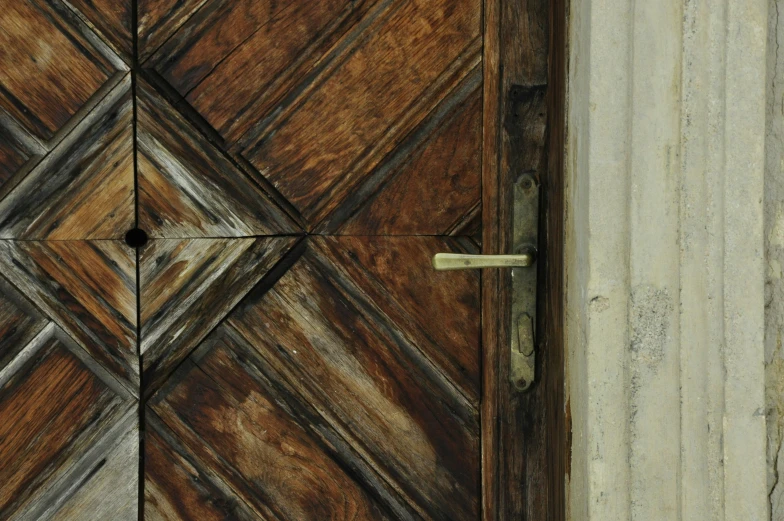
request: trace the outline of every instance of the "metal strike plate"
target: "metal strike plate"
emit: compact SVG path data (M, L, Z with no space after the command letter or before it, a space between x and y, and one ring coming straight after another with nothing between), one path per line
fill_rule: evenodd
M535 380L536 304L537 274L536 255L532 255L532 263L526 268L517 267L512 269L511 325L510 332L510 367L509 378L513 387L519 391L527 390ZM513 254L535 253L538 243L539 201L539 182L534 173L523 173L514 182L514 197L512 247Z

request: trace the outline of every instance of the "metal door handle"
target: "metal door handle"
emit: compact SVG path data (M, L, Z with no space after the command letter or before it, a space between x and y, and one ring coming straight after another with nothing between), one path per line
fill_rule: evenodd
M511 277L511 297L509 350L510 348L508 380L516 391L524 391L531 386L535 379L536 315L536 307L537 271L536 267L538 234L539 182L532 173L524 173L515 180L514 185L512 247L516 254L508 255L475 255L444 253L437 253L432 260L435 270L451 270L489 268L512 268Z
M522 267L532 267L536 259L535 250L532 246L529 250L515 255L476 255L444 253L437 253L433 258L432 262L434 269L441 271L450 270L491 268Z

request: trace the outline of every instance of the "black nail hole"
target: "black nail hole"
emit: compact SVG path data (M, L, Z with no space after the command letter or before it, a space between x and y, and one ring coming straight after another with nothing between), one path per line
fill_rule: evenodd
M145 231L139 228L135 228L130 230L126 233L125 240L127 245L133 248L138 248L143 246L148 242L148 237Z

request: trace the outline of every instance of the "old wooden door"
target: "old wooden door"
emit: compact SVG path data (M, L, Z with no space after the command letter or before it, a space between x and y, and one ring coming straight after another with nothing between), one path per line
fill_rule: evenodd
M547 3L468 0L0 0L0 519L374 520L417 519L453 521L510 518L548 510L541 391L511 399L504 380L502 337L504 276L473 271L434 272L429 261L436 252L495 252L505 247L505 178L517 165L544 176L545 85L547 81Z

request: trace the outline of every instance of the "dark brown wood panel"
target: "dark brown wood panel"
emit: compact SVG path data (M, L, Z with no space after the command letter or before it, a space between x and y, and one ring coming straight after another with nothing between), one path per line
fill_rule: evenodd
M71 25L75 15L57 0L21 0L5 3L0 13L0 106L24 124L27 129L44 139L50 139L78 111L109 77L116 70L112 63L101 55L87 38Z
M477 312L479 308L479 272L469 271L448 273L432 271L431 260L435 252L452 252L479 253L469 242L467 248L454 240L441 237L380 237L343 237L317 240L322 250L343 277L348 279L373 301L377 313L392 321L414 343L425 358L437 368L476 408L479 404L480 374L480 324Z
M138 41L138 56L139 62L146 61L150 55L172 36L174 32L194 14L202 6L209 0L137 0L137 8L138 24L136 30Z
M14 365L6 366L0 373L0 450L0 515L5 519L20 517L38 518L29 514L36 511L40 503L58 504L57 498L58 480L78 472L78 467L88 465L83 455L103 439L114 437L110 429L131 407L127 394L115 383L107 383L108 375L97 376L74 350L78 349L51 324L25 346L23 354L16 359ZM75 482L70 488L79 488Z
M369 196L360 191L342 203L342 207L350 207L354 198L360 206L337 231L341 234L352 235L448 235L470 218L481 203L481 117L482 113L481 80L478 76L469 85L476 89L449 109L445 118L435 121L433 132L416 144L411 152L405 146L401 164L375 192Z
M307 432L307 422L300 422L274 392L274 386L253 369L252 353L244 352L232 338L219 332L209 352L183 367L182 374L176 376L179 381L163 392L159 402L157 397L152 408L192 451L235 490L260 518L286 520L383 520L388 518L378 504L360 484L328 454L329 449Z
M8 130L0 128L0 189L22 168L31 156L14 138Z
M483 190L484 220L484 253L508 253L511 239L512 182L523 173L534 175L540 182L540 242L537 319L537 357L535 386L527 393L517 393L509 383L510 295L509 273L495 272L483 275L484 374L483 417L483 459L485 520L540 519L565 519L565 463L568 459L563 391L563 321L562 310L563 178L562 174L564 57L566 11L563 3L557 1L527 0L508 2L493 0L485 3L485 80Z
M130 88L130 78L126 76L108 94L83 121L20 181L0 202L0 237L9 239L58 240L121 239L127 230L134 226L133 109Z
M68 446L73 443L90 423L94 414L99 413L111 403L112 395L72 354L60 346L55 339L51 339L38 353L24 379L3 388L0 397L0 416L4 420L0 425L0 458L5 462L0 470L0 480L4 484L0 493L0 512L11 513L14 503L24 501L24 493L30 494L35 491L34 481L47 477L47 467L56 466L58 459Z
M322 240L312 240L304 254L261 299L249 299L229 317L228 323L240 333L281 377L293 394L319 410L331 427L342 434L353 448L361 452L370 466L401 494L410 507L429 519L455 520L474 519L478 516L479 459L478 411L447 377L443 369L425 356L403 324L394 323L385 315L384 303L371 300L330 260ZM429 262L418 269L420 275L430 271ZM402 271L417 271L413 266ZM414 259L399 260L414 263Z
M134 252L120 241L78 241L20 242L0 241L0 272L51 319L67 332L104 367L134 390L138 388L138 363L136 341L136 272Z
M133 18L133 3L129 0L69 0L70 5L75 7L77 14L81 15L94 30L100 34L107 43L111 45L114 51L123 58L126 63L131 64L133 52L132 24Z
M351 35L343 36L365 15L376 2L369 0L351 1L341 0L277 2L273 1L224 1L209 2L186 22L155 54L145 65L158 73L198 111L229 142L234 143L266 116L280 100L336 55L324 56L341 38L352 39Z
M186 448L155 414L148 410L146 422L147 434L145 441L145 492L144 519L149 520L175 521L185 519L197 519L201 521L224 520L253 521L259 518L253 509L247 506L242 498L238 497L224 480ZM202 452L203 448L199 447L196 452Z
M280 259L295 242L293 237L251 239L178 239L152 240L141 251L139 256L141 328L141 351L144 361L145 394L150 395L168 375L259 281Z
M162 238L255 236L260 235L280 235L296 233L299 229L273 201L242 171L187 122L159 95L147 83L141 82L137 89L137 147L139 224L151 237Z
M562 85L563 50L551 34L563 34L562 3L543 0L292 0L19 0L0 12L0 484L0 518L97 519L438 520L563 519L564 422L560 292L545 289L560 282L561 167L546 154L558 155L563 131L553 121L563 108L549 84ZM434 272L430 261L435 252L507 252L512 179L531 172L541 180L544 213L537 381L531 393L515 394L507 385L509 280L505 272ZM134 248L121 242L127 231L139 227L151 237Z
M438 102L463 77L477 65L480 47L479 4L473 0L456 0L445 10L441 4L428 1L392 5L366 32L369 36L358 40L348 57L282 117L277 118L254 141L244 154L309 221L316 223L336 206L337 200L382 159ZM325 114L323 118L314 118L313 114ZM405 52L399 42L407 42Z
M48 323L44 318L21 299L16 297L12 290L8 289L7 285L0 282L0 372L4 369L18 354Z

